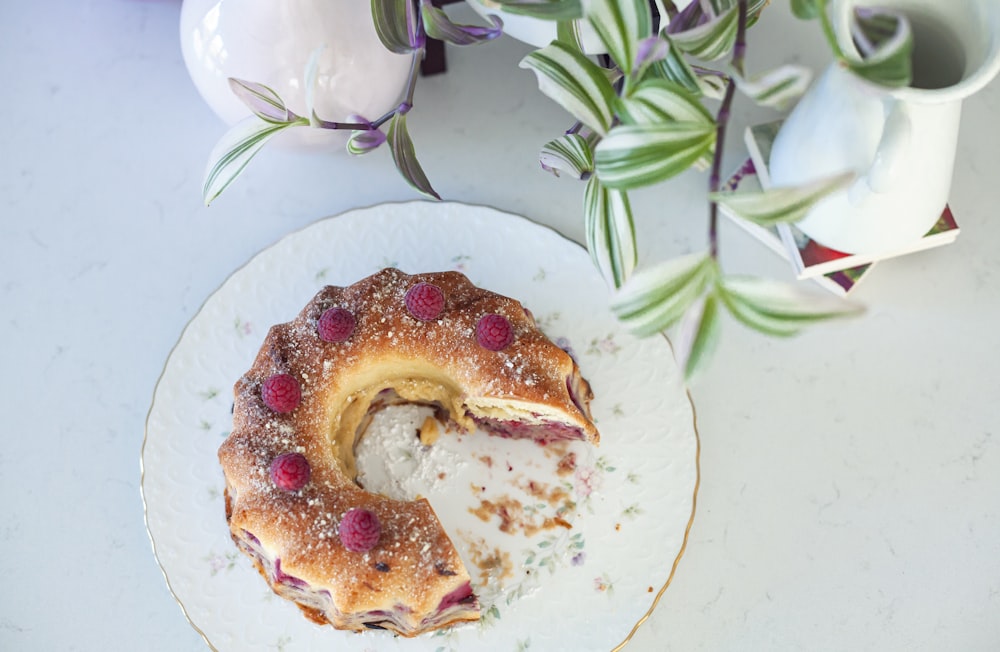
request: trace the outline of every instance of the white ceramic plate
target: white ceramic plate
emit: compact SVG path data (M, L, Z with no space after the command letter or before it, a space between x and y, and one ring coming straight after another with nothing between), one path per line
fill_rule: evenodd
M607 288L582 248L543 226L489 208L450 203L415 202L381 205L322 220L277 242L232 275L191 320L167 361L148 415L141 464L147 527L158 562L187 619L217 650L329 650L442 652L452 650L610 650L624 643L647 616L666 587L681 556L693 517L698 481L698 443L693 408L667 341L662 338L639 340L626 333L609 314ZM496 459L535 459L530 479L549 484L558 498L537 504L538 513L558 507L572 525L514 536L500 532L493 520L482 521L462 506L437 505L441 517L467 563L476 563L464 525L479 524L483 542L508 552L513 569L499 586L477 588L488 596L483 621L412 639L397 638L382 630L356 634L313 625L293 605L273 595L249 562L232 544L223 516L223 479L215 452L230 428L231 386L250 365L270 324L291 320L323 284L347 285L388 265L410 273L458 268L480 286L520 299L551 338L572 351L594 390L593 412L602 436L599 450L582 449L572 470L556 469L561 456L530 442L516 442L512 451L491 437L468 436L465 441ZM491 478L484 455L459 451L472 471Z

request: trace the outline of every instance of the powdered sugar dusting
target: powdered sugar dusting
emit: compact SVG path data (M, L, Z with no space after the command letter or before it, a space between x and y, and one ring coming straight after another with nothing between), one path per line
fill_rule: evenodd
M443 484L449 482L449 475L455 470L468 464L457 452L450 450L447 444L424 446L419 437L421 427L433 412L432 408L416 405L400 405L384 409L375 414L369 427L355 450L359 484L368 491L379 493L394 499L408 501L437 492Z

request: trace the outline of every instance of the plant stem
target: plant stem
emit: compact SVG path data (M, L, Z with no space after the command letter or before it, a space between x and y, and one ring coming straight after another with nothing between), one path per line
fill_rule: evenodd
M731 115L731 107L736 88L735 78L730 77L727 81L725 94L716 117L716 132L715 149L709 181L709 193L715 193L721 188L721 170L726 131ZM732 66L742 76L743 70L746 46L747 0L739 0L738 19L738 29L733 51ZM718 203L714 201L709 201L709 254L713 259L717 259L719 242L718 233Z
M334 130L369 130L373 128L370 124L363 123L345 122L329 121L316 118L315 124L318 128Z
M422 56L423 50L418 50L413 53L405 97L401 103L370 123L354 123L330 121L317 119L318 127L327 129L376 130L399 112L407 113L412 107L417 75L419 68L419 63Z
M725 138L735 87L735 80L731 77L727 82L725 94L721 105L716 117L716 140L712 166L709 181L709 192L714 193L718 191L721 185L721 167ZM709 201L709 252L712 258L718 259L718 203L714 201Z
M841 60L845 59L845 54L841 48L827 9L827 0L819 0L818 4L819 20L823 33L836 58Z

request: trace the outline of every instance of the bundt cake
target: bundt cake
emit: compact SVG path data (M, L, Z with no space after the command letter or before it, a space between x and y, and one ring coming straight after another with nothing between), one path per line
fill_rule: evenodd
M530 312L517 301L477 287L458 271L409 275L395 269L385 269L348 287L323 287L292 322L272 326L250 370L235 384L234 427L218 451L226 482L226 515L233 540L250 558L277 594L296 603L312 620L348 630L387 629L407 637L480 616L467 569L427 500L399 501L367 491L356 483L355 447L375 411L400 402L432 406L438 419L462 431L482 430L497 436L532 439L542 444L567 438L597 443L600 438L590 415L591 389L574 360L539 331Z

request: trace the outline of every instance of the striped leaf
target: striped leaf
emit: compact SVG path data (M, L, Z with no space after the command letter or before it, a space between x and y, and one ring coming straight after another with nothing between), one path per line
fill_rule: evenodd
M706 366L716 347L719 339L721 328L718 305L719 301L713 293L708 293L689 307L679 322L673 340L678 364L684 368L685 377L688 381L695 376Z
M772 188L758 192L718 192L709 194L709 199L723 205L739 216L752 222L765 226L769 226L783 222L795 222L803 219L814 204L830 193L847 187L855 178L855 173L848 172L836 176L823 179L801 186Z
M371 129L367 130L356 130L352 131L346 145L347 151L353 155L362 155L373 151L383 144L387 139L387 135L377 129Z
M484 6L495 9L501 9L509 13L527 16L543 20L551 20L558 21L579 19L583 17L582 0L481 0Z
M706 74L698 76L698 80L699 88L703 96L709 99L722 100L726 92L728 78L724 76L716 74Z
M471 45L493 40L501 35L503 22L498 16L490 15L491 27L486 27L471 25L462 25L452 22L443 10L432 5L430 0L421 0L420 10L427 35L433 38L460 46Z
M595 171L606 186L619 189L628 189L656 183L681 173L709 152L714 142L716 132L714 125L697 122L664 123L615 126L597 146L595 152Z
M684 57L682 52L670 42L669 36L662 36L670 45L665 57L661 60L654 63L652 68L659 77L677 83L690 92L698 94L701 90L698 76Z
M440 199L439 195L432 187L417 159L414 147L406 125L406 113L398 112L392 118L387 136L393 160L399 172L410 185L418 191L436 199Z
M577 179L582 179L593 171L593 158L590 146L585 138L577 134L568 134L549 142L543 147L540 156L540 162L543 168L558 176L561 171Z
M657 35L644 38L637 43L636 60L631 73L632 78L636 80L642 79L650 66L666 59L669 54L670 48L669 42L665 39Z
M561 20L557 22L556 31L556 40L557 40L576 50L583 51L582 37L581 20Z
M586 187L584 195L584 218L587 247L592 260L604 277L615 287L619 287L628 279L635 267L637 260L637 252L633 219L628 197L626 192L605 188L596 177L591 177Z
M694 302L700 298L709 284L717 273L717 267L713 259L705 253L692 254L664 262L654 267L634 273L612 298L611 310L624 325L638 336L648 336L664 331L676 322Z
M230 77L228 81L231 90L258 118L272 124L281 124L296 120L298 116L289 110L275 91L266 85Z
M692 122L714 125L714 118L704 106L697 96L678 83L662 79L651 78L641 83L630 96L620 99L617 112L624 124L650 124L660 122Z
M682 31L670 32L671 41L680 49L688 54L703 60L714 61L726 55L733 48L738 28L738 7L734 6L728 10L713 18Z
M648 0L584 0L583 4L584 12L591 26L604 45L608 53L621 70L628 73L634 70L637 62L637 45L640 40L652 34L652 18Z
M760 15L765 7L772 1L770 0L748 0L747 5L747 28L752 27L759 19ZM738 5L739 0L718 0L717 5L716 14L721 14L722 12Z
M203 201L207 206L224 191L243 171L252 158L258 153L265 143L286 128L309 125L308 119L298 118L292 122L278 123L262 121L255 116L249 116L231 128L214 147L210 155L203 185Z
M602 69L578 51L563 43L556 41L546 47L528 54L520 63L520 67L534 71L538 81L539 90L559 104L575 118L601 135L606 134L612 122L612 106L615 96L614 89Z
M417 17L416 8L411 0L371 0L371 13L376 32L380 40L387 49L398 54L408 54L423 45L418 43L417 32Z
M812 77L811 70L803 66L786 64L752 79L744 79L739 76L735 77L737 88L759 105L784 110L808 88Z
M904 87L910 84L912 77L912 67L911 56L913 48L913 38L908 20L902 14L880 9L855 8L852 16L851 29L852 37L863 57L862 61L848 61L849 68L857 75L879 85L890 87Z
M738 320L753 329L769 335L780 336L794 335L807 326L827 319L857 315L863 310L860 306L825 293L811 290L800 284L785 283L763 278L739 276L723 278L719 285L720 297L732 315Z

